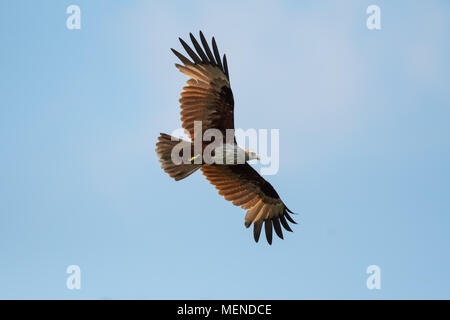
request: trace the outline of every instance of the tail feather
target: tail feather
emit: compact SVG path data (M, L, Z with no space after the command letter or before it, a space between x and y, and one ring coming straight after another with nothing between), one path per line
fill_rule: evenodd
M192 143L187 141L176 138L167 134L161 133L156 144L156 152L159 158L160 163L163 170L168 174L177 181L186 178L200 168L201 165L195 164L185 163L185 161L180 164L175 164L172 160L172 149L181 142L181 150L191 150ZM189 155L184 155L182 151L180 155L184 159Z

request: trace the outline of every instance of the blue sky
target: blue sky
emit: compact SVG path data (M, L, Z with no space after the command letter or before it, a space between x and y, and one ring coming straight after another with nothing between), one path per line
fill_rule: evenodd
M249 1L207 1L77 1L3 1L0 5L0 96L0 298L113 299L224 299L351 299L450 298L450 125L450 16L448 1ZM160 168L153 147L159 132L170 132L179 127L179 93L186 79L173 65L176 61L169 48L182 49L177 39L202 29L207 37L216 36L220 50L227 54L235 105L236 128L276 128L280 130L280 169L277 175L267 177L290 208L299 213L294 232L268 246L264 241L254 244L251 231L244 228L244 211L223 200L199 172L182 182L174 182ZM381 6L381 31L371 31L366 28L366 7L372 3ZM366 268L373 264L381 267L382 290L366 289ZM81 30L66 29L66 8L73 3L81 7ZM81 290L66 289L66 267L75 264L81 267Z

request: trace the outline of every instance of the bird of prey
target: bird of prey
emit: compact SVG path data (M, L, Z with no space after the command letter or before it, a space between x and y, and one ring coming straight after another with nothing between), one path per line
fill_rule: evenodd
M171 177L177 181L185 178L200 168L208 181L218 189L219 193L227 200L247 211L245 218L245 225L248 229L253 223L254 240L258 242L263 225L268 244L272 244L272 230L283 240L282 226L285 230L292 232L288 222L296 223L288 213L294 213L289 210L270 183L261 176L245 161L260 158L255 152L238 147L234 134L234 100L231 88L226 55L221 59L215 39L212 37L212 51L201 30L200 33L201 46L191 32L190 37L195 51L184 41L179 37L181 43L191 60L175 50L171 49L183 64L174 64L182 73L190 77L181 94L181 118L182 126L189 135L191 141L187 141L176 138L167 134L161 133L156 144L156 151L163 170ZM195 161L199 155L195 155L187 161L179 162L173 160L173 151L175 146L181 144L193 152L195 139L202 139L203 135L207 129L216 129L223 133L223 139L213 151L217 158L225 157L227 153L240 154L244 156L244 161L239 163L235 161L230 163L226 161L209 163ZM231 144L225 139L227 130L232 130L234 140ZM202 125L200 133L194 129L194 121L201 121ZM206 146L203 142L200 150L205 150Z

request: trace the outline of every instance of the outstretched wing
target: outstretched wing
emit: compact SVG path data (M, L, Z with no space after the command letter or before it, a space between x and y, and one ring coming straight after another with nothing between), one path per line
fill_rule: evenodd
M278 194L269 182L262 177L247 163L239 165L203 165L201 169L206 178L219 190L219 194L236 205L248 210L245 219L245 226L248 228L253 222L254 228L254 239L258 243L263 223L265 226L265 232L268 243L272 244L272 230L274 229L277 235L283 239L282 226L288 231L292 231L286 219L292 223L296 223L290 216L288 212L292 213L281 200Z
M202 32L200 32L200 37L203 48L191 33L190 37L196 52L191 49L188 44L181 39L179 39L184 48L192 60L190 60L175 50L171 49L174 53L181 61L184 65L176 64L176 66L181 72L190 77L187 82L187 86L183 88L180 99L181 107L181 119L183 128L189 132L191 140L195 139L194 134L194 121L202 121L202 130L197 134L203 134L209 128L219 129L222 133L224 140L226 137L226 130L229 129L233 130L230 134L234 137L234 104L233 95L230 87L228 69L226 56L221 60L217 46L213 36L212 41L213 53L211 50Z

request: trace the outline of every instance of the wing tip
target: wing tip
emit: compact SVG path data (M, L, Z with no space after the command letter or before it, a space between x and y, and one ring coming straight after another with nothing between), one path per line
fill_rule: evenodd
M285 209L290 213L295 214L293 215L297 215L299 214L292 211L285 205Z
M279 238L284 239L282 229L280 223L280 221L278 217L272 218L273 222L272 222L275 232Z
M200 40L203 46L203 48L198 42L192 32L188 33L190 38L196 51L196 52L192 50L190 46L179 36L178 39L189 56L193 61L192 62L188 59L175 50L171 48L172 52L185 64L200 64L204 63L219 67L229 81L229 75L227 59L225 54L223 55L223 59L221 59L217 44L214 35L211 42L212 46L212 52L204 35L202 30L199 30Z
M272 235L272 230L273 226L272 225L272 220L270 219L266 219L264 225L265 223L265 229L266 239L269 245L273 244L272 243L273 238Z

